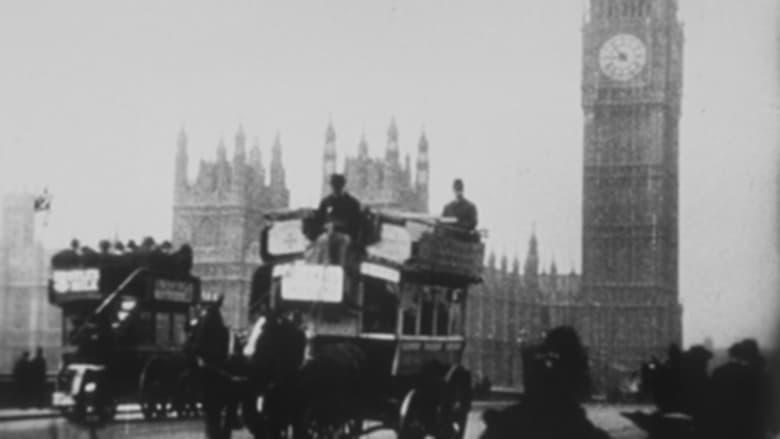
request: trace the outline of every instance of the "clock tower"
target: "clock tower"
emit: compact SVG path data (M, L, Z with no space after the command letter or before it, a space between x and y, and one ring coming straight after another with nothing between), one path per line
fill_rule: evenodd
M682 80L682 27L677 18L677 0L590 0L583 29L582 103L584 116L583 248L583 295L591 310L584 335L594 362L594 379L603 391L615 385L621 369L635 370L649 355L662 352L668 344L681 342L681 309L678 298L678 134Z

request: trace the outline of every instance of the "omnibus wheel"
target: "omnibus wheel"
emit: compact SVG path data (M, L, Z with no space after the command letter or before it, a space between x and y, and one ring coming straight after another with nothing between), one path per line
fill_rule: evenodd
M197 416L198 412L198 403L199 399L198 384L195 374L191 369L184 369L177 375L173 394L171 406L179 419L191 418Z
M162 359L158 357L154 357L147 362L143 369L139 379L139 401L142 413L145 419L149 420L166 416L168 409L168 386L166 382L167 376L164 363Z
M472 401L471 382L471 377L470 373L460 366L452 366L444 378L444 381L437 411L437 439L462 439L464 436Z

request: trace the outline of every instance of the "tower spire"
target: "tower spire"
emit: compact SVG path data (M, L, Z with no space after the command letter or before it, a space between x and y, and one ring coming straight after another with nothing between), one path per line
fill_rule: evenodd
M287 207L289 203L289 192L286 186L286 175L282 158L282 148L279 131L277 131L272 151L272 155L270 167L270 186L272 197L272 205L278 208Z
M247 187L247 176L246 153L246 138L243 127L240 123L235 138L235 145L233 161L232 178L232 186L242 194Z
M262 160L262 153L260 147L260 143L259 138L255 137L253 141L253 145L250 151L249 160L249 164L255 174L260 186L265 186L265 171Z
M396 124L395 117L393 117L388 128L387 135L388 136L386 157L389 162L393 163L397 163L399 158L398 147L398 129Z
M243 127L240 123L235 138L235 149L234 153L236 159L244 158L246 154L246 138Z
M368 145L365 134L365 130L363 130L360 141L358 145L358 156L362 158L364 158L368 157Z
M174 198L175 202L180 200L188 186L188 165L187 136L183 126L178 133L177 142L177 148L175 161L174 180Z
M329 192L329 179L330 175L336 172L337 166L336 135L332 120L329 119L328 125L326 130L324 150L323 153L323 172L321 192L323 196Z
M230 166L227 160L227 153L224 138L220 137L220 139L217 150L216 175L216 183L218 191L227 189L231 181Z
M429 143L425 132L423 129L418 144L418 150L417 157L415 189L416 189L418 204L418 209L422 212L428 212L429 182Z
M527 285L531 288L538 288L539 263L538 244L536 234L534 230L529 241L528 253L527 254L524 266L524 279Z

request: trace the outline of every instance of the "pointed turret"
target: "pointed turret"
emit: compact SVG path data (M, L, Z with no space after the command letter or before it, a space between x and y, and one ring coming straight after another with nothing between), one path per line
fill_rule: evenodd
M229 186L231 181L230 166L227 160L227 152L224 140L221 137L217 150L216 175L216 189L221 191L226 190Z
M513 257L512 262L512 274L515 275L519 275L520 263L519 258L516 253Z
M553 257L550 267L549 272L551 276L557 276L558 272L557 267L557 265L554 258Z
M237 190L242 191L246 188L247 175L246 162L246 137L242 125L239 125L235 138L235 142L233 164L233 185Z
M322 196L324 196L330 192L329 185L329 181L330 175L336 172L337 168L336 134L331 120L329 121L326 132L323 159Z
M243 127L242 125L239 125L235 138L235 149L234 153L235 161L242 157L242 159L246 157L246 138Z
M398 136L398 129L396 123L395 118L393 117L388 128L387 136L388 135L387 143L386 158L388 162L393 163L398 163L399 159Z
M253 141L253 145L250 151L249 158L249 165L254 173L256 181L258 182L261 187L266 185L265 176L265 170L262 159L262 151L261 153L259 138L255 137Z
M217 161L220 162L227 162L227 151L224 140L221 136L220 138L217 149Z
M174 202L180 201L188 187L188 162L187 139L187 135L182 127L178 135L177 142L177 148L175 160L174 185L175 189L174 198Z
M488 256L487 262L487 266L493 270L496 266L496 259L495 252L491 250Z
M272 155L270 167L270 187L273 207L278 208L288 207L289 203L289 192L286 186L286 177L282 157L282 147L279 133L277 132L272 151Z
M421 212L428 212L429 180L429 146L427 137L425 132L423 130L418 143L417 166L415 188L417 193L419 206L418 206Z
M535 233L534 231L529 241L529 247L524 266L524 279L528 287L536 289L539 285L539 264L538 245Z
M368 144L366 139L365 132L361 133L361 137L360 141L358 145L358 157L363 159L368 157Z
M408 187L412 185L411 178L412 173L411 168L411 158L409 154L407 154L409 153L405 154L404 165L404 187Z

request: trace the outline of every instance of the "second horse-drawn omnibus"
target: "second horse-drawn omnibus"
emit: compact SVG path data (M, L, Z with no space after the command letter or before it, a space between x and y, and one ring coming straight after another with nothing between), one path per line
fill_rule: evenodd
M52 257L49 290L49 302L63 310L63 359L52 403L72 419L79 421L102 421L112 418L120 402L139 402L145 418L163 417L175 411L180 416L191 415L196 409L196 395L186 359L181 351L192 309L200 300L200 280L191 274L192 252L187 246L173 252L153 248L121 254L99 253L74 247L59 252Z

